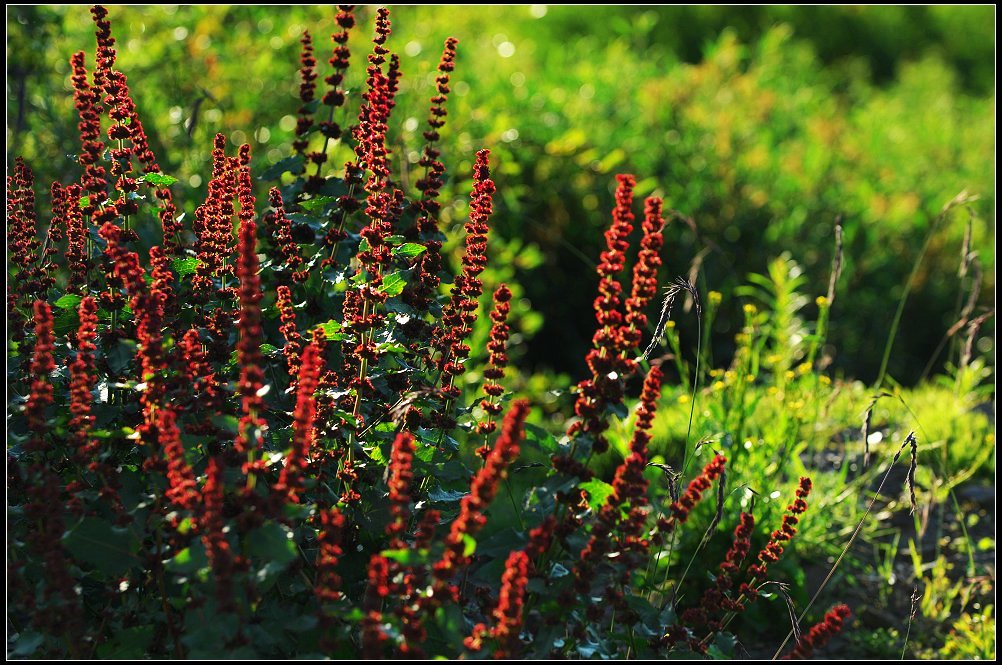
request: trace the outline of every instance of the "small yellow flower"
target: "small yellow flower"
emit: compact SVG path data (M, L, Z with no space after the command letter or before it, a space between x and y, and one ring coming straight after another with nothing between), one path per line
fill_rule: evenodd
M724 390L726 386L723 381L715 381L712 386L712 391L719 392Z
M811 363L805 362L798 366L796 370L799 375L803 376L811 372L812 367Z
M708 294L708 300L711 305L719 305L722 300L722 294L717 291L710 291Z
M754 382L756 377L751 374L747 374L749 375L745 375L745 382L750 384Z
M821 385L827 386L831 385L831 380L828 376L824 375L820 375L822 376L819 376L819 381Z
M823 296L818 296L816 299L816 303L819 308L828 307L828 302L827 297Z
M723 374L723 370L719 369L711 369L709 373L709 374L711 378L716 378L722 375Z
M754 305L750 303L743 306L743 310L746 315L751 316L757 313L757 309Z
M667 329L671 329L675 328L676 322L672 320L668 320L665 324L665 328Z
M786 381L791 381L795 378L796 374L792 371L788 370L784 373L784 377Z
M680 404L686 404L689 402L690 398L688 394L682 394L677 398L677 402Z
M736 377L736 372L732 370L727 370L724 374L724 378L727 383L733 383Z

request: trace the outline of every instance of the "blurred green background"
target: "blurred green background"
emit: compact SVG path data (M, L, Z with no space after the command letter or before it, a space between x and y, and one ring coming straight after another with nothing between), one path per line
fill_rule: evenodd
M845 267L832 316L829 352L840 372L870 382L876 376L896 304L935 215L961 190L975 194L972 245L984 276L979 303L994 302L995 9L991 7L576 7L535 5L502 7L395 7L390 47L402 56L404 80L390 133L404 181L421 145L421 133L442 41L451 34L461 41L442 145L451 180L444 193L446 227L458 238L473 152L491 147L499 190L491 250L500 262L495 278L517 279L525 299L542 316L523 328L522 362L526 368L581 374L593 327L591 307L597 280L593 269L610 213L615 172L635 172L639 195L659 194L683 216L667 232L665 283L676 275L698 274L699 290L728 293L785 251L804 269L810 296L825 294L834 250L833 224L840 215L845 229ZM288 155L297 104L300 33L311 30L323 65L329 55L333 7L128 7L110 9L120 60L163 170L182 179L174 193L189 214L205 194L212 135L224 131L234 143L252 142L258 171ZM24 154L38 174L41 201L49 181L75 178L76 125L68 60L73 51L86 50L93 63L93 27L84 7L7 6L7 159ZM891 377L906 383L918 380L971 288L957 274L968 216L960 212L936 230L915 280L889 367ZM740 298L725 298L712 335L715 357L724 358L742 321ZM364 7L352 38L353 66L347 81L355 94L362 83L374 8ZM977 348L990 353L994 331L985 327Z

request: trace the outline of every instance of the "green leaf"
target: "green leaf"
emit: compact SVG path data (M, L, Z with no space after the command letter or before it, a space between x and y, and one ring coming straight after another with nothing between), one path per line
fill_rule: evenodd
M323 210L328 204L337 202L337 198L332 196L318 196L309 200L300 202L299 204L302 208L311 212L317 212Z
M87 207L91 205L91 200L89 196L83 196L79 198L78 205L81 209Z
M394 550L385 550L381 552L381 556L406 566L414 566L423 564L427 562L429 553L427 549L411 550L413 549L398 549Z
M247 534L247 549L249 553L263 561L274 562L280 564L288 564L295 560L298 555L296 545L292 537L292 532L286 527L275 522L269 522Z
M419 255L427 250L426 246L416 243L405 243L394 248L392 251L393 256L402 257L414 257Z
M137 660L148 657L147 650L153 640L155 633L155 626L151 625L133 627L116 631L110 640L100 645L97 650L97 656L101 659L120 659Z
M553 434L543 428L536 425L527 423L525 426L525 442L531 445L549 456L559 451L560 445Z
M178 179L172 176L155 172L151 172L137 178L137 181L148 183L155 186L168 186L178 182Z
M428 498L432 503L454 503L459 501L469 493L452 490L448 490L437 487L429 491Z
M402 292L406 284L406 280L402 277L400 272L395 272L388 275L384 276L382 285L379 290L385 293L390 297L398 295Z
M67 294L61 297L53 303L53 306L64 309L76 308L83 298L79 295Z
M182 276L196 272L199 265L198 259L191 257L193 258L175 259L172 262L172 266L177 273Z
M279 179L286 171L295 174L303 173L305 160L304 156L299 154L285 158L279 161L263 171L259 177L260 180L274 180Z
M108 350L106 357L110 369L116 374L120 374L135 357L137 345L135 341L131 340L121 340L114 346Z
M326 339L330 340L343 338L343 335L338 336L343 327L338 321L332 320L328 321L315 326L323 330Z
M476 540L469 534L463 534L464 551L463 556L468 557L472 556L476 550L477 544Z
M730 660L734 658L734 652L737 641L735 636L729 633L722 632L718 633L713 643L708 648L707 653L713 660Z
M603 506L614 491L612 485L598 479L593 479L579 484L578 487L588 493L588 502L589 506L593 511L597 510Z
M111 576L120 576L139 563L138 553L140 546L140 540L128 529L113 526L100 518L92 517L85 517L63 536L63 542L68 551L76 560L88 564L104 574Z
M197 541L192 546L184 549L179 552L172 558L165 563L165 569L173 573L186 574L191 574L206 569L209 565L208 558L202 541Z

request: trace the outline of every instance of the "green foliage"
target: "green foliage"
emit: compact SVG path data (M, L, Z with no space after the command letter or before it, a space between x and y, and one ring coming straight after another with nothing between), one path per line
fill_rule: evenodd
M98 211L88 214L84 286L72 286L56 246L54 282L34 294L55 308L54 371L31 368L41 343L30 322L8 346L10 657L263 658L388 656L566 658L734 657L773 648L783 640L781 593L753 605L738 581L768 587L746 570L789 512L801 476L815 480L808 508L769 574L803 615L819 614L810 598L846 595L865 610L900 606L905 579L923 589L915 622L876 631L864 624L849 640L871 655L994 656L987 517L961 491L991 482L996 462L990 332L964 329L993 290L991 147L995 120L983 61L990 38L980 9L822 8L405 8L395 15L393 42L405 72L389 142L396 199L381 211L379 181L349 182L340 166L356 156L352 134L330 143L314 125L304 136L308 150L326 150L328 168L289 153L297 122L296 42L308 24L324 64L330 9L235 7L115 8L119 54L164 172L137 175L136 215L114 217L141 279L97 231ZM650 362L637 358L637 378L656 364L666 373L647 450L638 454L638 385L619 377L625 399L613 400L599 413L613 452L600 454L593 434L566 435L582 390L553 368L578 372L594 327L595 265L614 171L643 172L636 194L665 196L671 207L664 280L688 271L705 303L680 302ZM31 156L41 183L79 178L72 101L64 93L65 55L91 42L82 12L72 8L20 7L8 13L11 107L8 148ZM450 164L437 233L418 230L421 122L434 80L434 55L447 29L462 42L441 147ZM481 294L459 345L445 346L447 302L470 284L463 271L472 152L483 143L494 146L489 171L497 186ZM256 188L276 185L284 198L292 244L241 195L236 217L206 205L209 143L218 130L252 149ZM874 389L844 373L868 379L881 355L887 321L923 237L929 237L887 381ZM492 332L491 292L503 282L513 291L507 365L488 401L482 391ZM170 187L186 229L162 285L148 273L150 247L163 244L154 190ZM345 128L356 118L372 8L360 8L347 83L349 107L330 116ZM483 459L511 438L489 433L517 396L534 405L515 460ZM81 362L81 293L98 299L92 385L72 387L74 359ZM740 511L754 514L757 526L730 587L720 577ZM910 388L915 360L961 319L941 356L947 373ZM316 391L297 390L309 374L289 322L306 341L318 329L326 339ZM677 497L718 452L728 457L727 471L690 507ZM832 222L842 216L846 273L829 302ZM204 215L220 214L221 267L208 260ZM910 431L920 440L913 486L897 452ZM259 219L254 251L234 252L243 217ZM982 197L936 221L944 202L966 187ZM871 466L864 468L860 426L869 407ZM434 281L421 271L441 245L445 265ZM959 245L969 229L965 274L954 279ZM413 435L413 455L393 451L403 431ZM958 295L979 268L984 292ZM30 309L15 298L8 313L29 321ZM529 558L524 574L508 564L519 550ZM846 546L857 527L871 547ZM159 417L176 417L177 441ZM741 606L725 610L711 591ZM912 491L920 505L906 518Z

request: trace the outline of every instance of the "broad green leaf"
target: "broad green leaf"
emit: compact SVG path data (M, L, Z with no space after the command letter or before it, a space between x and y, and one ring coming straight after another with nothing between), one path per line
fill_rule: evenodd
M525 426L525 442L536 448L549 456L559 451L560 445L555 436L543 428L536 425L527 423Z
M145 174L137 179L139 181L144 181L155 186L168 186L178 182L178 179L172 176L160 173L153 172Z
M402 257L414 257L419 255L427 250L426 246L416 243L405 243L394 248L392 251L393 256Z
M476 550L477 546L477 542L471 535L467 534L463 534L464 551L463 556L468 557L472 556Z
M196 272L199 265L198 259L191 257L193 258L174 259L172 262L172 266L179 275L182 276Z
M401 294L406 284L406 280L402 277L400 272L394 272L384 277L383 282L379 290L392 297Z
M109 576L120 576L140 562L138 555L140 540L128 529L113 526L100 518L86 516L63 536L63 543L73 558L88 565Z
M459 501L469 493L452 490L448 490L437 487L429 491L428 496L429 500L435 503L454 503Z
M87 207L91 205L91 200L89 196L83 196L79 198L78 205L81 209Z
M588 495L588 501L589 507L593 510L597 510L605 504L608 497L612 495L614 491L613 486L597 478L578 484L579 488L586 491Z
M275 562L281 564L288 564L297 558L297 549L290 530L286 527L275 522L269 522L247 534L247 550L253 556L258 557L260 561Z
M76 308L83 298L79 295L67 294L61 297L53 303L53 306L64 309Z
M332 196L318 196L309 200L300 202L299 204L302 208L311 212L317 212L323 210L328 204L337 202L337 198Z
M165 563L165 569L173 573L186 574L191 574L209 567L209 561L204 546L201 541L196 541L192 546L184 549L179 552L172 558Z
M285 172L290 172L294 174L299 174L303 172L305 159L303 155L295 155L281 160L264 170L259 177L260 180L274 180L279 179Z

